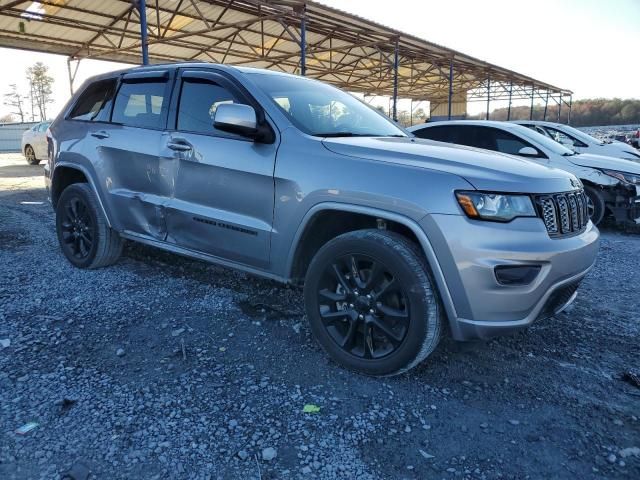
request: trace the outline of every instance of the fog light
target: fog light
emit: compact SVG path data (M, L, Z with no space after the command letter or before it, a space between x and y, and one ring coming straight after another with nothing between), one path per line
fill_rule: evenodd
M521 286L531 284L541 270L541 266L537 265L501 265L495 267L495 275L498 282L503 285L516 286Z

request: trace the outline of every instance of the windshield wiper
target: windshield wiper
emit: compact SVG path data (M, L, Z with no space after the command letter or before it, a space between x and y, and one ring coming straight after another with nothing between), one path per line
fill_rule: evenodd
M330 137L357 137L372 136L374 135L366 134L361 134L352 132L348 132L344 131L346 132L332 132L316 133L312 134L315 136L332 138Z
M566 152L561 154L563 155L561 156L575 156L576 154L576 152Z
M394 134L393 135L372 133L366 133L344 132L328 132L324 133L313 133L314 136L331 138L340 137L405 137L404 135Z

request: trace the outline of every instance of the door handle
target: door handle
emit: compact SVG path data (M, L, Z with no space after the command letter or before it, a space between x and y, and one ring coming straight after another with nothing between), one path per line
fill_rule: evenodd
M91 136L101 139L109 138L109 134L105 131L97 131L91 133Z
M177 137L170 140L167 144L168 148L178 152L184 152L192 150L192 146L186 139L182 138L177 138Z

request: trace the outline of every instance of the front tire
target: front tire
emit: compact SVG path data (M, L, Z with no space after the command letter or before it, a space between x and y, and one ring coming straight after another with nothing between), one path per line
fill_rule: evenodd
M40 162L40 160L36 158L35 152L32 146L28 144L25 148L25 156L26 160L29 165L38 165Z
M592 222L597 226L603 220L605 213L605 202L602 196L598 190L590 186L585 185L584 188L587 199L588 200L587 205L589 215Z
M79 268L93 269L110 265L116 262L121 253L123 243L118 233L108 226L92 190L87 183L77 183L69 186L63 191L57 203L56 210L56 227L58 239L63 253L70 263Z
M331 240L318 251L308 268L304 289L306 313L316 340L335 361L348 368L368 375L387 376L403 373L423 361L436 347L440 339L443 321L437 296L426 261L417 247L402 235L382 230L361 230L343 234Z

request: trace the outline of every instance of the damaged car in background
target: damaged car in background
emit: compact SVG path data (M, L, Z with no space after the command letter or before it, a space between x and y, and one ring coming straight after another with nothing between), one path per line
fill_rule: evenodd
M614 216L617 223L626 224L640 224L640 163L623 159L590 154L577 153L535 130L511 122L483 121L445 121L415 126L408 129L417 137L450 143L471 146L518 156L548 166L565 170L573 174L582 181L588 201L588 209L591 220L597 225L609 214Z
M526 120L513 122L525 126L552 139L577 153L587 153L596 155L600 155L640 162L640 153L632 146L625 141L611 140L601 140L575 128L568 125L545 121Z

